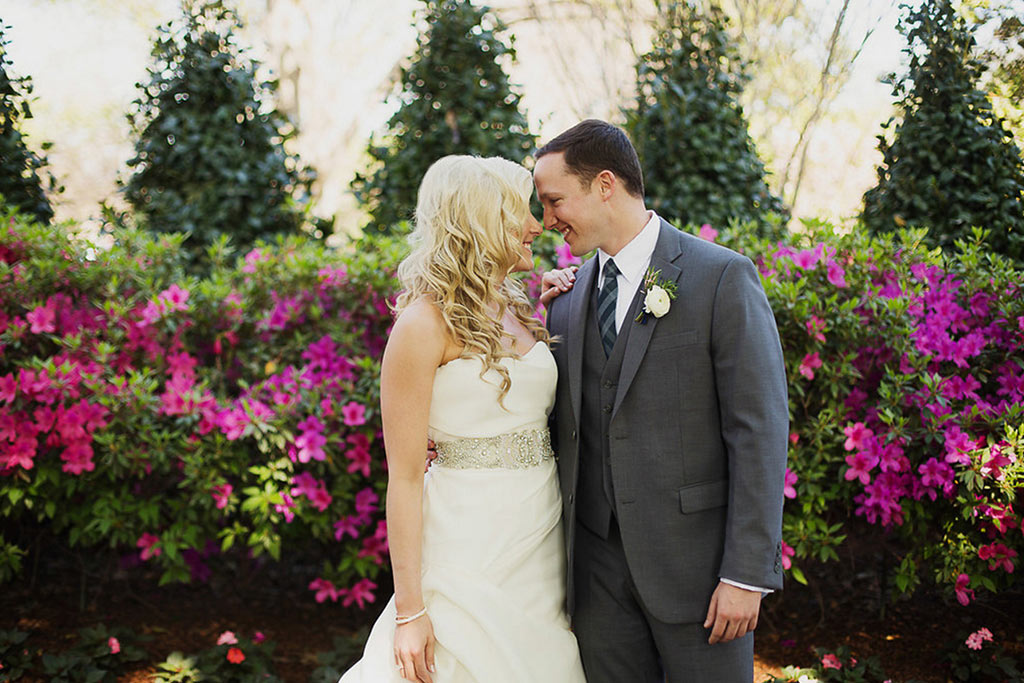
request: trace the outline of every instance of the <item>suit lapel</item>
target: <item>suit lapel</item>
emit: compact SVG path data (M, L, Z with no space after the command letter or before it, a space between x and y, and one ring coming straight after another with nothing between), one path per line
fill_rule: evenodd
M577 272L575 284L570 295L570 310L566 337L569 387L573 414L578 429L581 412L583 350L588 304L596 278L597 264L598 260L595 256L587 261Z
M645 315L644 322L638 323L628 318L623 324L632 324L624 353L612 414L613 418L625 397L642 361L654 330L658 323L658 319L652 315ZM677 282L682 271L677 263L682 255L679 231L662 219L658 240L651 258L650 268L656 271L660 270L659 280ZM641 298L638 311L644 310ZM643 297L643 292L637 295Z

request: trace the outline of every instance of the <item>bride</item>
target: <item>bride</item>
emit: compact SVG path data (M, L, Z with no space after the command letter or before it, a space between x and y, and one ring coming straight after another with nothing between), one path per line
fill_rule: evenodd
M386 509L395 592L371 631L362 659L341 677L341 683L381 683L390 681L584 683L576 642L564 611L565 564L559 487L547 428L557 377L547 332L533 316L533 307L510 272L532 269L531 244L542 228L528 211L533 179L524 168L501 158L448 156L431 165L419 188L412 252L398 268L403 291L396 304L398 313L381 365L381 406L389 476ZM437 459L424 474L424 445L429 436L437 445Z

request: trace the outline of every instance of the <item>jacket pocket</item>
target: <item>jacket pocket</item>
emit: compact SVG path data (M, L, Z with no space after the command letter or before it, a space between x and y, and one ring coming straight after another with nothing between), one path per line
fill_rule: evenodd
M648 350L659 350L679 348L699 343L698 331L691 330L680 333L663 336L656 336L651 339Z
M683 487L679 489L680 505L682 513L689 514L705 510L728 505L728 480L723 480L704 482Z

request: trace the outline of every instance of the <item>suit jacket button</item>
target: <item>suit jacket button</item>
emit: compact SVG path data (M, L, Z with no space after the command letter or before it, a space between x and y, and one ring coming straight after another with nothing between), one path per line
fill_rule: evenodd
M572 505L574 500L574 494L570 493L568 500L569 504Z
M604 413L610 413L612 409L612 407L609 403L608 405L605 405L602 409Z
M577 433L576 430L573 430L571 433L571 437L574 441L577 437Z

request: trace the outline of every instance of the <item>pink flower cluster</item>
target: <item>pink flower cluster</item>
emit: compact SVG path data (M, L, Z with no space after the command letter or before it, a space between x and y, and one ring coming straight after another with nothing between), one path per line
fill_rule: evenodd
M982 628L977 631L969 635L965 642L966 646L970 649L975 650L981 650L983 646L984 642L993 642L993 635L989 629L986 628Z
M34 466L36 457L48 450L59 451L63 471L72 474L95 470L92 445L94 433L107 425L108 409L81 396L88 391L83 385L83 377L98 372L94 362L83 363L63 354L55 358L55 371L22 369L0 377L0 448L0 475L10 473L16 468L31 470Z
M340 598L343 606L348 607L354 603L362 610L366 603L371 603L375 601L375 596L373 591L377 588L377 584L366 578L361 579L349 588L336 588L332 582L322 578L318 578L309 583L309 589L315 592L315 600L319 603L329 600L336 603Z

